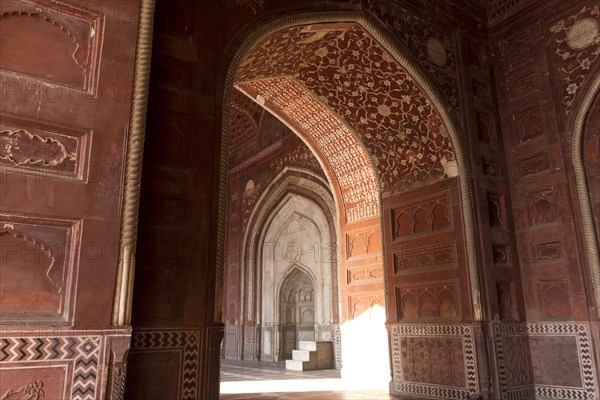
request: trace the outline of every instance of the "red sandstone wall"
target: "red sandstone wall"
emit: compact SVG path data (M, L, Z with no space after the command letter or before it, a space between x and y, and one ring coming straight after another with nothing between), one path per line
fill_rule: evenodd
M516 248L523 285L525 309L535 391L538 395L576 397L582 393L597 391L597 369L591 348L598 335L596 306L590 286L588 263L584 251L571 156L571 135L575 113L588 85L599 69L597 40L586 44L585 34L571 43L566 34L576 21L586 18L598 19L598 4L593 2L577 2L570 4L545 4L517 19L498 27L491 37L497 83L499 111L507 158L507 174L511 197L507 207L512 207L517 244ZM503 327L496 340L500 347L510 347L516 330ZM517 371L506 371L507 391L519 383L515 379ZM589 126L598 126L598 112L590 114ZM595 152L591 149L586 149L587 157ZM588 157L589 166L593 169L594 163Z
M219 386L201 383L218 381L218 353L222 335L218 317L214 311L218 297L215 293L215 245L209 245L216 228L216 210L218 205L213 196L219 156L213 114L218 106L213 94L214 64L217 56L215 40L217 4L209 2L181 2L173 3L158 1L156 12L150 92L141 195L140 220L133 308L133 334L129 362L125 399L165 398L184 399L215 398ZM196 21L196 12L206 19Z
M121 367L130 336L129 327L112 327L110 322L119 244L120 214L125 143L129 119L139 2L118 3L100 0L89 4L67 4L51 1L2 1L0 24L0 209L1 216L0 311L0 394L34 398L63 399L77 398L94 399L108 398L122 390ZM108 365L117 367L109 372Z

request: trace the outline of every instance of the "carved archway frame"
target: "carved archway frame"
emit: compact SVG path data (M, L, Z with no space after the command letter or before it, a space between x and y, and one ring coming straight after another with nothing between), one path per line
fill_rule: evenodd
M598 238L594 223L592 201L586 176L583 151L584 133L585 124L588 117L594 101L600 94L600 75L598 75L591 84L581 103L580 107L575 117L573 128L571 154L575 176L576 186L583 229L584 243L587 254L592 286L595 298L598 316L600 317L600 251L597 239Z
M282 18L264 25L249 35L236 52L229 66L224 86L221 154L226 154L229 148L230 128L230 104L237 70L248 51L263 37L278 30L294 26L330 22L355 22L361 26L390 53L415 81L438 112L449 133L458 166L461 202L463 214L471 296L475 321L483 320L483 315L476 227L471 180L471 172L464 135L453 111L441 92L399 42L378 23L363 12L349 11L345 12L324 12L299 14ZM130 326L132 301L142 163L152 44L154 5L154 0L143 0L141 4L134 72L134 83L131 114L125 164L119 257L113 305L112 324L119 326ZM219 205L216 244L216 276L222 279L224 264L227 199L228 157L221 157L218 199ZM594 278L597 298L600 290L599 277ZM216 285L223 284L217 280Z
M364 12L350 11L322 12L305 13L281 18L262 26L250 34L237 50L230 63L225 82L223 98L223 111L221 153L228 154L230 132L230 104L236 75L239 67L247 53L264 37L279 30L301 25L337 22L353 22L358 24L376 40L406 71L414 80L439 114L450 136L458 167L461 203L465 236L471 298L475 322L483 320L483 314L477 233L471 181L471 170L465 137L455 114L442 92L430 79L414 59L409 56L409 52L383 27ZM217 233L217 268L221 270L216 274L222 277L227 197L227 181L228 163L226 157L221 157L220 171L219 210ZM383 216L379 200L379 214ZM386 277L384 268L384 282Z

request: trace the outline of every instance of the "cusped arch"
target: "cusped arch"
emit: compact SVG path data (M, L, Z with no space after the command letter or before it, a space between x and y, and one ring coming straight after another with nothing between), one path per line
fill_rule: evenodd
M584 242L588 259L589 269L597 307L599 317L600 315L600 277L600 252L594 220L592 201L588 184L584 160L583 148L585 125L595 100L600 94L600 74L593 81L583 99L574 120L572 139L572 147L571 152L582 223L583 228Z
M325 12L319 13L301 14L282 18L264 25L249 35L236 52L230 64L225 83L223 101L222 154L226 154L229 145L230 117L229 106L237 73L246 55L261 39L274 32L290 27L323 23L348 22L358 24L374 38L409 75L414 80L421 91L438 113L440 121L429 121L433 125L441 123L449 135L458 171L467 256L469 271L469 280L475 320L482 320L481 292L478 262L478 252L471 183L469 178L471 174L464 136L450 105L442 93L405 49L403 45L397 42L387 30L363 12ZM227 174L227 162L222 157L221 174L220 198L225 200L227 192L226 178ZM220 208L219 228L219 240L224 237L226 207L223 201ZM222 251L223 243L219 242L217 248ZM386 110L381 108L380 113L385 114Z

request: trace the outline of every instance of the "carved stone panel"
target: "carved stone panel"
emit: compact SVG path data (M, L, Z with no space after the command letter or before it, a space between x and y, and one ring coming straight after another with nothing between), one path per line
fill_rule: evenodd
M479 110L476 112L477 124L477 129L480 141L484 143L496 143L497 137L496 127L494 117L488 113Z
M429 233L446 230L452 227L452 223L449 194L445 193L444 195L425 199L393 209L391 213L393 238L396 239L423 233Z
M531 226L547 224L559 221L559 216L558 205L556 199L556 194L554 186L550 186L544 188L528 192L527 197L529 216L529 223Z
M71 317L74 298L73 294L76 284L74 278L77 274L78 265L74 264L75 256L79 253L80 245L79 241L80 227L78 221L44 219L19 216L0 215L0 242L2 247L0 269L0 299L1 305L0 318L4 320L21 320L33 317L52 320L69 321Z
M540 105L535 106L518 112L513 115L513 119L515 127L516 136L518 143L524 143L530 140L540 137L544 134L544 124L542 116L542 110Z
M563 242L560 240L555 240L557 241L552 241L536 243L529 245L529 261L537 263L546 262L553 262L558 261L564 259L564 254L565 254Z
M132 339L132 349L130 353L129 370L134 370L136 374L128 377L126 397L143 393L147 399L157 397L168 399L192 400L197 398L197 380L200 345L200 332L191 330L189 331L150 331L134 332ZM152 382L148 381L147 377L153 377Z
M527 326L523 323L513 323L509 324L501 323L494 326L500 385L500 389L502 393L502 399L522 399L534 397L534 380L531 362L530 344L527 332Z
M52 336L47 334L42 337L30 337L16 338L10 337L0 338L0 393L3 399L66 399L95 400L97 395L100 391L99 385L100 365L103 339L95 334L91 334L87 336Z
M362 284L374 282L381 282L383 278L383 267L380 265L370 265L372 266L360 267L348 268L347 273L347 284L351 285L356 284Z
M452 399L463 399L468 397L477 390L478 380L475 359L473 332L470 327L461 325L416 325L402 324L390 326L390 335L392 359L392 393L431 398Z
M376 253L381 251L381 240L379 230L373 230L358 232L354 232L346 234L346 258L349 259L355 257Z
M77 89L96 94L97 89L100 53L103 40L103 16L98 12L91 11L89 7L83 8L56 2L38 1L36 5L23 1L3 2L0 29L0 45L3 51L0 69L21 74L52 83L61 85L64 89L58 96L73 95L68 92ZM35 49L35 54L21 50L25 47Z
M490 227L495 228L506 229L506 220L504 208L504 203L503 198L496 193L488 192L487 197L488 206L489 220Z
M521 179L527 176L536 174L550 170L550 163L547 151L524 157L519 159L519 173Z
M567 318L571 317L571 305L568 285L566 280L562 279L558 280L542 280L537 282L540 308L540 313L543 317L548 319Z
M396 294L398 310L398 315L400 319L413 319L418 318L425 319L454 318L460 316L460 306L456 283L447 283L449 284L438 285L400 288L396 287Z
M19 367L15 364L11 365L3 365L0 369L0 398L4 400L19 400L24 399L31 400L54 399L61 400L70 398L68 391L69 381L66 376L71 372L68 364L66 365L58 363L56 366L35 366L35 364Z
M348 296L348 315L349 319L353 319L357 317L366 312L368 312L374 307L378 306L384 309L385 305L385 299L383 293L363 293L361 294L353 294Z
M508 88L510 96L510 100L513 102L516 102L524 98L531 96L537 96L539 93L539 81L540 79L538 75L534 73L532 73L516 80L513 82L509 83ZM533 119L533 122L538 121L537 119ZM514 120L518 119L515 115Z
M499 316L500 320L516 320L518 316L517 307L517 301L515 289L514 282L508 281L498 281L496 284L497 289L498 303Z
M0 117L0 170L31 174L35 174L41 180L86 180L88 175L89 149L91 144L92 134L91 130L69 128L53 123L45 123L10 114L2 113Z

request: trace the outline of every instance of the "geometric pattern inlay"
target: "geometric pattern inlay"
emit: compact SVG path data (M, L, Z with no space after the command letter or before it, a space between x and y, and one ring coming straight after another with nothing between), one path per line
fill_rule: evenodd
M197 398L197 376L199 364L199 357L200 333L197 331L165 331L161 332L134 332L132 336L132 349L145 349L174 348L183 349L183 378L181 382L181 386L182 400L193 400Z
M92 400L96 398L101 338L100 336L74 336L70 337L37 337L15 338L0 338L0 363L9 362L52 361L68 360L73 362L73 367L71 399L76 400Z

